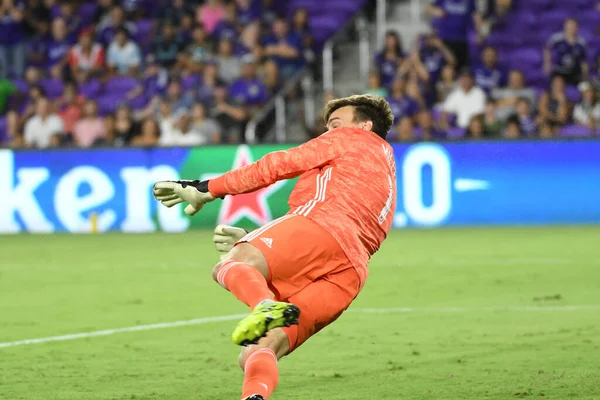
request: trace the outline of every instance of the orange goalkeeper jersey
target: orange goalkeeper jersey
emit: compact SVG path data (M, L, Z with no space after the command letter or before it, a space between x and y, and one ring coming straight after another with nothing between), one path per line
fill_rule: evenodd
M371 255L377 251L391 228L396 202L396 180L395 163L392 148L386 141L375 134L358 128L339 128L328 132L295 148L269 153L254 163L227 173L209 182L209 190L215 196L233 195L251 192L270 185L277 181L300 176L288 200L291 213L306 216L329 231L339 243L349 260L359 273L363 285L367 275L367 265Z

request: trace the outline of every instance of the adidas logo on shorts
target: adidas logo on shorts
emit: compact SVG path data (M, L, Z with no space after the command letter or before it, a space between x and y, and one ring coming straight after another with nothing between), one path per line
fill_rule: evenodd
M273 240L272 238L260 238L260 240L264 242L269 248L272 248Z

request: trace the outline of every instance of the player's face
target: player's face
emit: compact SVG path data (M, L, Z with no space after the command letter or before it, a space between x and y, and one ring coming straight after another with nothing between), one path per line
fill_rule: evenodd
M363 122L359 122L355 120L354 115L354 108L351 106L346 106L338 109L331 114L327 123L327 129L331 130L344 127L360 128L366 130L372 130L372 121Z

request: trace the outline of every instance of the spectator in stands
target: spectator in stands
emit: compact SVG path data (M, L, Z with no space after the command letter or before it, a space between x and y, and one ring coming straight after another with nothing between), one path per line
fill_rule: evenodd
M454 67L450 65L447 65L442 68L441 76L436 85L437 101L439 103L443 103L447 98L456 88L455 71Z
M260 79L264 84L269 95L273 95L280 90L281 84L278 67L276 63L272 60L268 60L261 65L259 72Z
M81 28L81 18L75 11L74 4L67 2L65 2L60 5L59 17L63 19L65 22L67 30L67 37L70 43L75 43L79 35Z
M78 93L77 86L72 82L67 82L64 87L62 96L57 99L54 103L54 107L57 112L57 115L62 119L64 128L64 133L71 134L73 131L75 124L78 122L82 115L82 106L84 102L83 96L79 96Z
M22 145L22 132L25 122L35 114L35 107L37 100L45 96L43 88L38 84L30 84L28 90L27 97L23 98L19 95L19 104L17 104L17 109L12 109L8 111L6 115L7 131L8 136L17 148ZM37 71L35 68L31 71ZM35 74L36 72L31 73Z
M125 104L121 104L115 111L114 134L113 140L117 146L121 147L129 144L136 133L139 130L134 121L130 107Z
M79 40L77 44L71 48L69 52L68 61L72 77L78 82L83 82L94 76L98 76L101 74L105 56L104 50L100 44L93 42L93 38L91 30L83 30L79 36Z
M188 110L194 102L194 97L192 93L183 93L182 87L179 80L172 80L168 85L165 96L161 99L159 96L155 96L147 106L136 115L136 119L139 120L152 116L160 120L162 119L161 114L161 104L168 103L170 109L173 114L177 113L181 110ZM160 130L164 130L163 125Z
M553 125L548 121L544 120L542 120L539 125L539 137L545 139L549 139L555 137L557 131Z
M264 27L271 27L274 22L278 17L278 13L277 13L275 4L275 0L261 0L261 22Z
M24 14L23 23L24 21L24 30L27 36L32 37L40 35L47 35L52 19L52 15L50 10L44 2L43 0L28 0L23 10Z
M426 6L426 12L435 17L434 25L439 36L450 49L456 58L458 69L469 64L469 52L468 37L469 33L474 27L474 19L476 15L476 0L435 0Z
M441 121L441 125L443 129L449 129L449 115L454 113L457 117L457 126L466 129L472 117L479 114L483 114L485 110L485 105L486 97L484 91L474 84L474 78L470 69L466 68L461 71L459 82L459 86L448 96L443 105L443 111Z
M41 68L45 67L49 44L51 40L50 35L50 27L51 21L47 23L41 23L33 36L27 41L26 48L26 65L33 66Z
M137 26L131 21L126 20L126 15L124 10L120 5L116 5L111 8L109 18L106 19L104 23L97 28L97 33L100 41L104 46L108 46L112 42L117 31L121 28L127 29L129 36L133 36L137 31Z
M4 115L6 111L8 103L10 98L17 90L15 86L12 81L4 77L3 76L3 69L4 65L0 64L0 115Z
M129 35L127 30L123 28L119 28L116 32L114 39L108 48L107 55L107 65L112 74L136 76L141 63L141 52L139 46L133 41L129 39Z
M139 125L139 131L133 138L131 143L133 146L150 147L158 146L161 135L160 124L153 118L147 118L142 121Z
M217 122L207 116L206 109L202 103L195 103L192 108L191 113L192 123L192 131L204 139L204 143L208 143L217 144L221 142L221 129Z
M523 132L519 120L516 116L512 116L507 120L507 124L503 134L504 138L509 139L517 139L521 137Z
M550 38L544 51L544 69L546 73L563 77L566 83L570 85L576 85L588 76L589 68L587 61L587 45L585 39L578 34L578 24L576 20L572 18L565 19L563 32L556 33Z
M261 11L260 7L260 3L254 0L235 0L237 11L237 20L242 27L245 27L259 20Z
M424 38L423 44L419 50L418 55L420 62L428 72L427 87L426 95L428 100L428 104L431 105L437 100L436 90L436 86L442 71L445 66L448 65L453 67L456 63L456 59L450 50L444 44L440 38L435 33L431 33Z
M236 18L236 7L234 2L226 4L224 17L220 20L212 31L211 35L218 40L222 39L226 39L233 40L237 39L240 30Z
M102 118L98 116L98 108L96 102L90 99L85 102L83 108L83 118L76 123L73 129L73 138L76 146L86 148L91 147L96 141L105 139L107 134L106 125Z
M0 3L0 63L2 66L2 78L13 76L18 78L22 77L25 69L25 52L26 48L25 44L24 19L24 4L18 0L2 0Z
M425 99L424 95L424 88L425 82L420 81L417 73L414 69L407 75L406 93L410 98L414 100L420 110L427 107L426 97Z
M257 78L256 61L250 53L241 58L242 66L242 72L241 77L232 83L229 89L229 97L233 103L245 107L259 107L266 103L268 98L267 90L264 84Z
M225 84L218 76L218 70L217 63L213 61L208 61L205 65L203 72L202 79L202 83L199 87L195 95L196 99L206 105L212 107L214 100L214 95L216 88Z
M177 25L179 21L181 21L192 14L192 10L188 6L184 0L173 0L166 9L163 17L163 21L167 21L173 25Z
M498 118L497 113L496 102L492 99L488 99L486 103L485 112L483 117L483 121L485 130L487 136L499 137L501 134L504 127L503 121Z
M226 87L216 87L214 94L214 106L210 113L211 117L215 119L222 128L223 141L227 143L237 143L243 140L243 129L249 117L249 113L243 106L233 105L228 99Z
M481 113L472 117L469 122L465 132L465 137L471 139L481 139L488 134L485 130L484 117Z
M390 139L401 142L411 142L415 141L415 133L413 127L412 121L409 119L403 119L395 128L395 134L388 135L388 140Z
M187 110L182 109L174 115L174 124L165 125L166 129L162 130L159 142L161 146L198 146L206 143L205 138L197 131L193 130L192 122Z
M161 68L156 62L152 56L148 56L146 62L146 67L140 80L138 80L138 84L136 87L126 94L126 99L130 101L144 94L149 99L157 98L164 95L166 93L169 81L168 71Z
M62 79L67 64L71 44L68 40L67 35L67 29L64 19L58 18L52 22L52 38L48 46L47 63L46 67L50 70L51 76L57 79Z
M141 127L139 133L134 136L132 140L131 144L135 146L146 147L153 147L158 145L160 136L161 136L160 127L156 120L152 118L147 118L140 123Z
M365 94L368 94L379 97L388 97L388 92L386 88L382 87L379 73L375 71L371 71L369 74L368 83L368 87Z
M481 62L474 70L475 80L476 84L480 87L489 95L493 90L506 85L506 75L504 69L498 65L498 58L496 49L492 46L488 45L483 48L481 55Z
M176 35L182 46L182 49L185 49L192 41L192 37L194 26L194 20L192 15L185 14L179 22L179 24L175 24L176 30Z
M59 116L51 112L50 101L45 97L41 97L36 101L35 108L35 114L26 122L24 130L24 142L26 147L46 148L52 146L59 146L64 130L63 122Z
M203 64L209 59L213 57L212 50L213 46L214 46L208 37L204 28L202 25L198 25L193 29L192 38L192 42L187 46L182 54L183 59L182 64L189 73L198 73L202 72Z
M248 25L242 30L235 47L235 53L238 54L254 53L259 50L261 51L255 54L259 60L263 58L262 52L263 50L261 46L261 28L259 23L260 22L256 21L249 25Z
M435 126L434 119L431 111L427 110L422 110L418 116L418 123L420 130L421 134L421 138L426 141L444 139L446 135Z
M522 71L517 69L510 70L507 88L497 88L492 91L491 97L497 101L498 115L500 119L505 119L509 116L515 113L515 109L518 98L527 98L530 104L534 104L536 99L536 93L534 89L525 86L525 77Z
M528 137L534 137L537 131L537 126L535 116L533 115L532 104L528 98L524 97L521 97L517 99L515 110L516 108L516 115L518 119L521 129L522 134Z
M294 11L292 22L292 27L291 32L301 39L304 60L312 64L316 59L316 55L314 51L314 42L309 23L309 16L308 11L304 8L299 8Z
M392 112L394 116L394 125L400 124L404 119L408 119L410 121L417 115L419 108L417 102L406 94L406 78L398 77L393 81L390 95L387 99L391 107ZM408 129L405 123L404 128Z
M116 4L118 0L97 0L97 6L93 16L93 23L96 28L101 28L107 26L111 23L111 11ZM97 31L98 34L101 31Z
M474 20L476 27L476 32L477 34L476 39L478 44L482 42L485 37L490 33L495 22L503 19L512 7L512 0L480 0L478 3L480 12L476 14Z
M374 61L375 65L374 66L380 75L382 84L385 87L390 87L398 70L405 59L405 56L399 34L393 31L389 31L386 33L385 40L384 49L376 54Z
M225 82L230 83L239 78L241 71L241 63L240 58L233 53L233 42L229 39L221 39L218 44L216 61L218 66L218 75L219 79Z
M582 100L575 106L573 116L574 121L576 124L589 129L590 133L595 131L600 121L600 103L597 101L596 94L592 86L589 82L581 82L578 87L582 94Z
M266 37L263 43L265 56L274 60L278 65L281 77L285 80L291 78L304 64L302 38L295 33L289 31L288 23L284 18L279 18L274 22L272 30L272 35Z
M552 80L550 90L543 93L540 99L539 106L539 111L540 125L544 122L551 126L554 131L563 126L567 122L569 115L569 104L566 95L566 88L564 78L560 75L555 75Z
M202 24L205 28L208 34L212 34L219 23L224 19L226 12L225 7L221 0L207 0L205 4L197 8L196 13L196 22Z
M168 68L175 66L178 60L178 56L184 47L184 43L177 37L175 28L171 22L167 21L163 23L160 36L156 37L152 45L152 53L157 63L163 67Z

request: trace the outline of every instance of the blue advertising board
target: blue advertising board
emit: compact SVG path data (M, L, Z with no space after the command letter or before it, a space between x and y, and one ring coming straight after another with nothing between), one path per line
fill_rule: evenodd
M285 198L289 193L287 185L274 192L268 200L257 202L256 195L252 204L239 203L240 211L219 210L217 204L202 218L190 222L179 206L169 209L157 206L150 193L151 184L157 180L183 178L194 179L213 176L239 164L240 160L252 161L271 149L266 147L231 146L188 149L120 149L24 151L0 150L0 227L1 233L34 232L89 232L90 213L96 214L99 231L151 232L157 230L180 232L198 226L208 226L220 222L236 222L222 219L230 215L243 216L245 211L254 222L276 217L285 212ZM397 168L398 197L394 223L396 228L468 225L492 225L587 224L600 223L600 141L475 142L398 144L394 146ZM210 171L195 171L217 163L223 164Z

